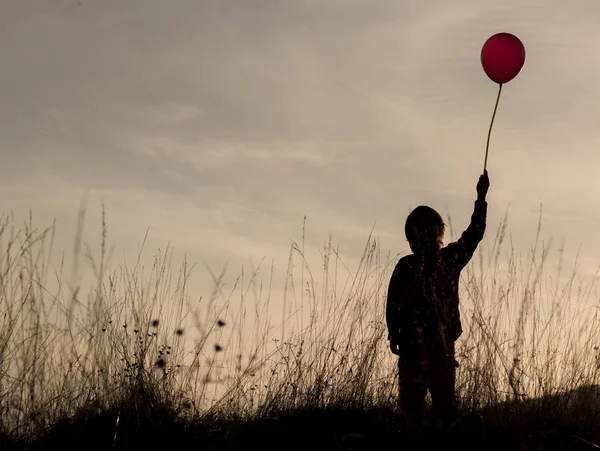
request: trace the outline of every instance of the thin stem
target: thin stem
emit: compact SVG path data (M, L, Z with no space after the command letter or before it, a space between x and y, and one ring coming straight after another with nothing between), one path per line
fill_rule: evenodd
M499 82L499 88L495 106L488 133L486 148L485 160L484 165L484 173L485 173L487 165L488 154L491 132L495 117L503 85Z

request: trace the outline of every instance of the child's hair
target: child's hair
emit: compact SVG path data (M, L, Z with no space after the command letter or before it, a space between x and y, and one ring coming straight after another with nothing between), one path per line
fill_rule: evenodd
M427 206L419 206L411 212L407 218L405 226L405 231L406 237L413 252L417 252L427 246L437 242L441 248L443 244L443 240L445 229L445 225L441 216L433 209Z

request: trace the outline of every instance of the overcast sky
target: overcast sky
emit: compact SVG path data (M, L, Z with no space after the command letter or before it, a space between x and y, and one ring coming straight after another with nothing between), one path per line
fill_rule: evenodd
M504 87L492 136L488 167L490 179L487 244L507 210L516 251L526 254L534 239L541 202L543 206L542 237L556 240L551 263L564 236L567 264L581 246L579 272L594 272L600 260L599 224L600 112L600 4L595 0L495 0L423 1L347 0L0 0L0 206L21 221L31 209L40 228L57 219L56 252L72 253L78 209L84 192L89 192L85 240L98 249L100 202L105 201L114 264L131 261L150 226L145 258L148 265L154 252L171 241L177 263L186 252L190 262L199 264L191 285L193 296L208 295L211 285L205 264L217 272L228 262L230 282L238 275L240 265L275 260L276 272L286 270L290 239L300 240L303 217L307 215L307 248L318 269L319 251L330 232L350 266L358 260L372 226L383 251L396 254L409 252L402 228L407 214L420 203L430 205L452 221L458 233L468 225L483 164L487 132L498 88L480 68L480 50L487 37L504 30L518 35L527 49L524 71Z

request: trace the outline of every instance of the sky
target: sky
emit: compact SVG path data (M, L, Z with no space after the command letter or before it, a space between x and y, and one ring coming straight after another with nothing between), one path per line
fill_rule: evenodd
M209 269L218 273L227 265L227 280L230 287L241 270L264 260L275 265L274 293L282 293L291 240L302 241L303 219L306 215L306 252L313 271L318 272L321 248L330 234L348 267L356 266L372 229L385 255L409 253L403 230L406 215L422 203L437 209L460 232L468 225L483 164L487 134L498 87L482 71L479 52L487 37L504 30L520 37L528 54L523 71L504 87L492 134L489 159L488 230L482 246L490 245L505 213L515 250L526 255L534 241L542 204L542 239L555 239L548 263L553 264L563 238L565 266L572 265L579 251L579 274L594 274L600 261L597 169L600 165L600 61L596 57L600 42L600 4L593 0L503 0L411 1L363 0L47 0L0 0L0 206L20 223L31 213L41 229L56 220L55 263L72 255L80 205L87 192L84 239L98 252L102 201L105 206L113 265L133 261L148 229L143 263L151 267L154 252L170 243L177 265L185 256L197 265L189 284L192 297L208 296L212 287Z

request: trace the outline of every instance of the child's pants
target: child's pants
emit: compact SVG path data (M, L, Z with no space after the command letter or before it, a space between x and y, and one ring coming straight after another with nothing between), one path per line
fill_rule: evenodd
M400 399L400 407L409 425L421 425L423 421L424 402L428 388L432 398L432 409L435 416L441 420L444 424L448 424L456 415L455 392L455 380L457 363L452 352L451 355L435 357L420 364L416 359L407 360L400 357L398 362Z

